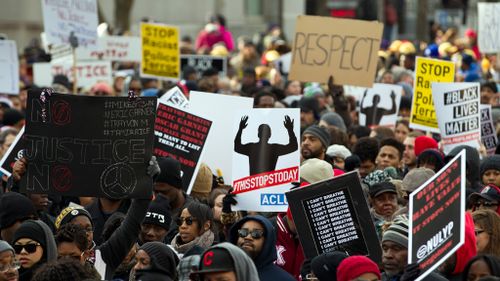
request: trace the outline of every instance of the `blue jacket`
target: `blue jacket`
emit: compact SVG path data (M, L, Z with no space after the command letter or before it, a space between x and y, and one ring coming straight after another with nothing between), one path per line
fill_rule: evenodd
M265 231L264 238L265 239L261 253L253 260L257 269L260 281L275 281L279 280L290 281L295 281L294 277L273 263L277 259L276 246L276 232L271 222L263 216L258 215L256 216L248 216L241 219L232 226L229 233L229 240L232 244L237 245L238 235L238 231L245 222L251 220L259 222L263 227Z

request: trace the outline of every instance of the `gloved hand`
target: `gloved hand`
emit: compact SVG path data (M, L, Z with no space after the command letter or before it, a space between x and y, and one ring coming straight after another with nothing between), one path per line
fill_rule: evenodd
M149 162L149 166L147 168L147 173L152 179L153 177L153 181L157 179L155 178L160 174L161 170L158 164L157 160L155 156L152 156Z
M222 201L222 212L225 213L230 213L232 212L231 207L231 205L233 205L237 204L237 202L235 198L236 194L232 194L233 188L232 188L227 192L229 193L225 195Z
M402 276L401 275L400 281L412 281L416 279L420 274L420 269L418 264L416 263L411 263L413 264L409 264L406 266Z

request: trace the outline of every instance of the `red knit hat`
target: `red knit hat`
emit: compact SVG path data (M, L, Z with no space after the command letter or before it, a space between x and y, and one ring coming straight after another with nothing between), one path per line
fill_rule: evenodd
M438 149L438 144L433 138L425 136L420 136L415 139L414 150L416 156L419 156L424 150L432 148L434 149Z
M341 262L337 269L337 281L348 281L356 278L360 276L365 273L373 273L378 276L379 281L381 278L380 271L376 263L371 260L365 256L350 256Z

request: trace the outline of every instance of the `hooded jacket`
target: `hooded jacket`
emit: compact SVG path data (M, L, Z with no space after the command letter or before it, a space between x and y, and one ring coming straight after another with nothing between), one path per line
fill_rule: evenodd
M232 244L237 245L238 235L238 231L245 222L252 220L260 223L264 228L264 243L261 251L257 257L253 260L257 269L260 281L290 280L291 281L295 280L291 275L273 263L277 259L276 244L276 233L272 224L268 219L259 215L255 216L248 216L235 223L231 228L229 234L229 240Z
M466 152L466 175L467 183L466 187L473 190L475 192L480 192L482 186L480 178L480 160L478 151L474 148L469 146L464 145L460 145L451 150L445 158L445 162L449 162L452 158L459 154L464 148Z
M209 249L221 248L227 250L231 256L234 264L234 271L236 276L236 280L241 281L259 281L260 276L257 271L256 267L254 263L248 255L242 250L236 246L227 242L223 242L213 246ZM273 281L277 281L277 279Z
M283 269L292 275L298 280L300 280L300 271L305 258L302 247L298 239L289 229L286 220L289 219L285 214L278 214L277 219L277 241L276 246L277 256L276 265Z
M22 268L19 269L19 280L22 281L27 280L31 280L34 273L39 267L45 263L57 260L57 247L51 230L43 221L39 220L27 220L21 224L21 225L14 235L13 243L22 238L27 238L31 239L40 243L43 249L43 255L40 261L31 267L26 269Z

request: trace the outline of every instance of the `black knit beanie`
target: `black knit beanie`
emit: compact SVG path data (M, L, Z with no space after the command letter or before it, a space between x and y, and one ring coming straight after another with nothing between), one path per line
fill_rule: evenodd
M25 196L19 193L13 192L9 192L4 194L0 198L0 229L4 229L9 227L17 221L23 221L30 218L35 219L37 215L35 208L31 200Z
M324 128L317 125L311 125L303 132L303 136L305 134L310 134L315 136L319 138L325 149L329 146L330 146L331 138L329 132Z
M158 194L155 200L150 203L148 210L144 219L142 223L145 224L149 224L156 225L163 228L168 231L170 228L171 221L172 221L170 209L170 205L169 201L165 197L160 194Z
M144 250L149 256L151 260L151 271L157 271L165 273L169 275L174 280L176 273L176 268L179 261L177 256L170 247L163 243L154 241L156 242L148 242L144 244L140 247L140 250Z
M500 155L492 155L485 158L481 161L480 168L480 177L482 177L485 172L492 169L495 170L499 170L500 172Z

